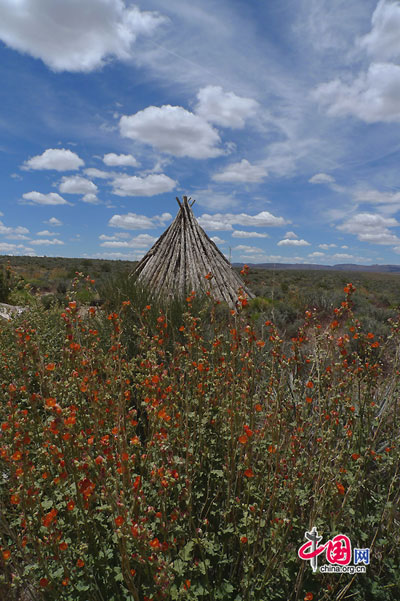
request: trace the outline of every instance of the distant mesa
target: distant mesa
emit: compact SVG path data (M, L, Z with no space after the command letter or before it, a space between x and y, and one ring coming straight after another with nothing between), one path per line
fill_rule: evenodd
M248 263L249 267L255 269L293 270L313 270L336 271L347 271L381 273L400 273L400 265L369 265L347 264L325 265L317 264L297 263L293 264L289 263L262 263L256 264ZM233 263L234 268L242 265L242 263Z

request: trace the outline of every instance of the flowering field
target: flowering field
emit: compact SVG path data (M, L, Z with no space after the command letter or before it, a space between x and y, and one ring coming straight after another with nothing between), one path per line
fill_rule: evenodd
M45 312L40 304L0 327L0 506L0 598L5 600L98 601L195 600L270 601L370 599L395 601L400 595L399 461L400 399L399 375L400 323L392 320L390 334L382 339L364 328L352 311L353 286L349 283L329 322L318 323L318 315L309 310L297 335L285 341L271 320L255 327L245 298L235 312L210 303L196 304L194 293L187 298L178 324L168 311L132 299L123 301L119 310L108 313L94 307L82 309L72 295L64 310L54 306ZM297 556L306 531L315 526L325 540L343 532L358 548L370 548L370 563L365 574L313 574L309 564Z

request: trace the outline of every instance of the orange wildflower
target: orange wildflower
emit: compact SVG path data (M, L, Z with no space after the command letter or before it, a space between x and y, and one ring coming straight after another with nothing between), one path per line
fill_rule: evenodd
M55 365L54 363L50 363L46 365L46 370L49 371L53 371L55 369Z
M240 539L240 540L242 544L246 544L248 541L247 537L246 536L242 536Z
M117 526L118 527L119 527L124 523L124 519L123 516L120 515L115 518L115 522Z
M336 486L339 493L339 494L343 495L345 494L345 490L344 486L340 483L336 482Z
M20 502L20 498L18 494L12 494L10 498L10 500L11 504L16 505L18 505Z
M249 438L245 435L241 435L238 439L241 444L246 444L248 439Z
M4 550L2 556L3 554L3 558L5 561L9 561L7 560L9 559L11 555L11 551L9 550Z
M81 567L80 568L84 566L85 564L85 562L80 558L79 558L76 563L77 567Z
M247 468L244 473L244 474L247 478L251 478L254 477L254 474L251 468Z
M57 510L53 508L50 512L49 512L42 518L42 522L43 526L48 527L49 527L56 517L58 512Z
M309 592L305 595L304 600L305 601L312 601L314 597L313 594L314 593Z

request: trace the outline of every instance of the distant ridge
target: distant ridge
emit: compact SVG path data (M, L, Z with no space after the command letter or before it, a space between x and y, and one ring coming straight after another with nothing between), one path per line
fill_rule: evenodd
M338 271L351 271L400 274L400 265L369 265L347 264L326 265L312 264L269 263L263 263L257 264L251 263L247 263L250 268L258 269L275 270L315 270ZM236 267L241 267L244 263L233 263L232 265Z

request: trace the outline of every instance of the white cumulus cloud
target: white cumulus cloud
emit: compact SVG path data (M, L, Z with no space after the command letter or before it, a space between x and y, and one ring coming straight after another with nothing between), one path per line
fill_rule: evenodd
M234 251L238 251L243 252L255 254L264 253L264 250L258 247L256 247L245 245L238 245L233 248Z
M84 161L75 153L68 149L47 149L40 155L35 156L26 161L23 165L23 169L42 170L71 171L78 169L84 165Z
M214 236L210 238L216 245L222 245L226 243L226 241L217 236Z
M262 211L256 215L249 215L244 213L236 214L228 213L224 214L218 213L212 215L208 214L204 214L199 217L198 221L201 226L209 230L232 230L234 225L268 227L281 226L288 223L283 217L277 217L266 211Z
M237 238L264 238L268 237L268 233L263 233L252 231L248 231L236 230L232 232L232 237Z
M326 256L325 253L320 252L316 251L314 252L309 254L308 257L313 258L321 258Z
M109 153L104 155L103 162L108 166L132 166L134 167L138 165L138 163L134 156L130 154L122 154L118 155L114 153Z
M149 217L142 215L138 215L134 213L126 213L128 214L121 215L117 214L112 216L108 223L109 226L118 228L135 230L136 229L149 229L163 226L172 219L172 215L169 213L165 213L151 217Z
M323 173L317 173L309 179L309 183L316 184L327 184L334 183L335 179L331 176L327 174Z
M224 170L211 176L213 180L219 182L244 183L257 183L261 182L266 178L268 174L267 170L264 166L251 164L250 162L243 158L242 161L228 165Z
M354 81L349 84L337 79L320 85L314 92L315 99L323 106L327 107L327 113L332 116L354 116L368 123L385 122L400 122L400 106L398 100L400 93L400 66L392 63L372 63L366 72L361 73Z
M60 234L58 232L54 232L47 230L43 230L38 232L35 234L38 236L44 237L42 236L56 236Z
M392 0L380 0L372 16L370 32L355 41L355 48L364 55L364 59L371 61L368 67L351 78L348 74L317 86L313 93L314 99L326 108L328 114L332 116L353 116L367 123L388 122L400 122L400 108L398 100L400 93L400 66L394 61L400 57L399 31L400 23L400 3Z
M383 215L368 213L359 213L349 218L341 224L337 226L337 229L346 233L356 235L359 240L363 242L367 242L380 245L400 244L400 238L388 228L399 226L400 224L395 218L381 216Z
M10 48L42 60L50 68L55 71L88 72L101 67L111 58L128 59L133 55L132 46L138 35L150 35L166 19L155 12L141 11L137 6L127 4L124 0L16 0L6 0L0 4L0 39Z
M99 237L100 240L116 240L124 238L129 238L130 236L131 235L127 232L118 232L111 236L105 234L101 234Z
M333 255L332 254L332 258L336 260L341 260L345 259L347 260L356 258L354 256L346 253L337 253Z
M23 199L32 201L32 203L42 205L66 205L71 203L68 202L57 193L50 193L46 194L34 191L27 193L23 193Z
M53 226L59 226L63 225L62 221L54 217L51 217L48 221L44 222L46 223Z
M243 128L247 118L255 114L259 106L258 102L250 98L241 97L232 92L226 92L219 86L210 85L200 89L197 95L198 103L195 108L195 112L207 121L211 122L224 127L235 128Z
M89 204L97 204L100 202L96 194L94 193L86 193L82 198L83 202L85 202Z
M0 253L11 255L35 255L34 249L25 246L21 244L13 244L4 242L0 242Z
M59 186L60 193L73 194L95 194L98 188L94 183L81 176L77 176L65 176L63 177Z
M276 244L279 246L308 246L311 244L310 243L303 239L292 239L286 238L281 240Z
M37 239L30 242L33 245L62 245L65 243L60 240L56 238L52 238L54 239Z
M112 183L113 187L113 194L120 196L152 196L171 191L176 187L177 182L170 178L164 174L151 174L144 177L126 175L122 174L114 178Z
M114 248L112 247L130 248L145 249L149 248L157 241L157 237L154 237L148 234L141 234L136 236L129 240L107 240L101 243L100 246L105 247Z
M399 2L391 0L380 0L377 5L371 20L372 27L370 32L358 40L359 47L365 50L372 58L383 61L395 59L400 57L399 30L400 32L400 6Z
M88 168L84 170L84 173L91 178L106 179L110 179L116 175L116 173L111 171L106 171L100 170L96 168Z
M376 205L385 205L386 210L393 212L397 212L400 207L400 192L390 192L382 191L371 188L369 189L358 189L353 192L353 197L356 202L361 203Z
M218 146L220 142L220 137L217 131L201 117L179 106L164 105L160 107L150 106L130 116L122 116L119 123L120 131L122 136L148 144L161 151L180 157L186 156L197 159L202 159L214 157L221 155L223 151Z
M0 235L2 235L6 237L7 238L26 238L26 236L25 235L29 233L29 229L25 227L21 226L13 227L6 226L1 220L0 223Z

